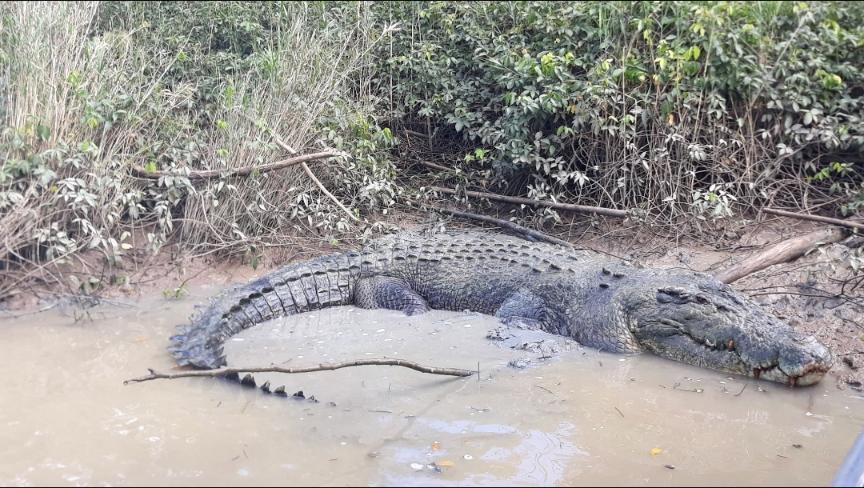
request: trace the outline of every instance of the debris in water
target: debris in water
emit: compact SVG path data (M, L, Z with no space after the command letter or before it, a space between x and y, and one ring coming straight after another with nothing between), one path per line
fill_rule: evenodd
M508 362L508 366L518 369L524 369L528 367L529 363L529 362L524 359L515 359Z
M799 449L801 449L803 446L800 444L792 444L792 447Z
M423 464L415 463L411 463L410 466L413 470L418 471L420 471L424 469L424 465Z
M664 450L658 447L653 447L655 448L651 448L650 451L649 451L652 456L656 456L662 453L663 451Z
M441 445L439 441L435 441L431 443L431 448L434 452L434 450L439 450L441 449Z
M469 454L467 454L462 457L466 460L473 460L473 456Z
M670 470L672 470L676 469L675 465L667 464L663 466Z

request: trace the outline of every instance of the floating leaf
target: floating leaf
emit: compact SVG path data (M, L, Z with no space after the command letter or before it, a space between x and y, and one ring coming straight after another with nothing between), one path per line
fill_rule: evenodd
M656 447L652 448L649 451L652 456L656 456L662 453L663 451L663 449Z

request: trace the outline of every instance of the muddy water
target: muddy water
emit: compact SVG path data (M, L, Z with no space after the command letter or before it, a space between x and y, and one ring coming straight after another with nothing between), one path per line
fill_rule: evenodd
M229 360L234 365L281 363L295 367L360 358L400 357L435 366L481 369L479 378L457 379L427 375L396 367L362 367L267 379L319 401L280 398L218 380L184 379L123 386L121 380L147 372L145 368L170 369L173 363L163 350L175 324L184 322L195 303L216 290L200 289L181 302L153 298L125 306L103 306L88 310L90 320L79 320L58 310L12 319L0 319L0 371L5 372L0 400L0 485L244 484L484 485L499 484L805 485L828 484L864 422L864 399L852 391L838 391L831 380L812 388L793 390L777 385L723 375L643 355L626 357L599 353L525 332L506 342L486 340L487 332L498 325L494 320L473 314L440 312L409 318L393 312L340 308L265 324L245 332L228 344ZM513 360L532 361L524 370L507 365ZM510 348L526 343L527 349Z

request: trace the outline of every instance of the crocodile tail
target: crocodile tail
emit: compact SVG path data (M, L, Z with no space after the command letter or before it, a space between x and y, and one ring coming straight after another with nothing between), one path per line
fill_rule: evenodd
M306 262L289 265L247 284L232 289L211 301L210 305L192 317L190 325L178 327L176 335L172 336L169 350L179 365L210 369L225 366L226 361L223 349L226 340L243 330L265 321L280 317L327 307L352 303L354 282L360 276L361 264L358 253L348 253L325 256Z

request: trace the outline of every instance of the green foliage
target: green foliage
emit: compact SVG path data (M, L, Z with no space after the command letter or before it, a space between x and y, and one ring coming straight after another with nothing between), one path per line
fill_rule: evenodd
M339 149L342 156L311 167L327 188L358 217L388 210L405 192L395 161L404 156L451 158L464 185L595 205L645 210L664 217L726 218L740 206L838 202L837 212L853 213L864 205L861 166L864 143L864 10L850 3L756 2L530 2L526 3L412 2L244 2L11 2L0 6L0 226L4 231L0 270L41 266L93 249L103 254L105 265L115 266L137 248L155 252L169 242L188 250L237 256L256 267L266 246L284 244L292 233L312 233L333 241L359 228L309 180L301 168L192 182L188 172L254 167L281 159L294 150ZM436 134L427 145L403 144L403 128ZM132 178L132 167L169 174L156 179ZM95 291L102 283L85 278L72 286ZM15 284L0 280L0 298Z
M864 10L850 3L756 2L494 2L379 3L376 10L382 19L396 19L404 25L379 54L393 89L395 116L408 125L420 119L457 132L470 143L489 151L485 158L465 158L480 172L491 166L502 180L515 173L530 174L525 192L534 197L557 197L569 192L581 202L614 207L652 207L671 216L697 207L722 186L727 196L752 205L773 196L776 203L797 201L786 194L805 191L808 183L798 176L803 172L814 172L826 157L860 164L864 138L864 29ZM731 215L726 208L716 215ZM777 184L792 178L794 184Z
M133 249L156 251L170 241L187 251L218 252L224 255L251 253L248 261L257 266L263 244L284 245L291 232L345 232L350 230L345 216L296 168L239 178L220 178L194 184L185 174L198 170L226 170L270 163L288 156L276 139L304 153L330 143L337 112L371 122L376 107L358 79L380 34L364 21L366 6L354 4L194 2L14 3L0 5L0 158L0 226L6 234L0 253L0 270L60 263L65 258L94 248L102 253L108 266L115 266ZM388 148L396 142L391 132L371 124L368 134L344 135L338 145L349 154L341 162L350 173L315 165L317 175L341 201L357 211L375 211L393 204L393 170ZM131 165L153 172L171 173L154 180L130 177ZM0 280L0 298L16 285L10 280Z

